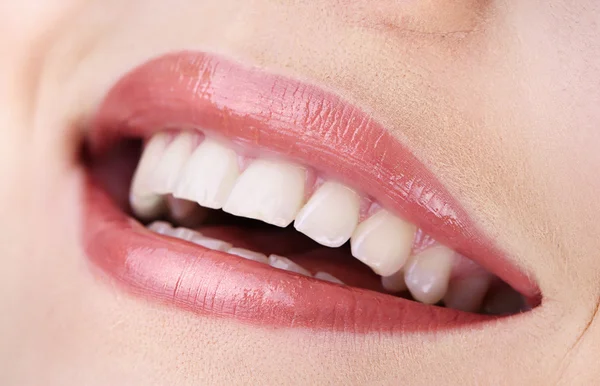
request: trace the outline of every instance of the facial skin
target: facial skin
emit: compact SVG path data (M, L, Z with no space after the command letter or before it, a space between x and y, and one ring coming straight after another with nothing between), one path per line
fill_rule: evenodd
M600 156L600 3L594 0L508 1L442 0L380 1L163 1L19 0L0 4L0 103L0 196L2 263L0 274L0 384L67 384L201 384L593 384L600 375L595 362L600 355L600 328L597 313L600 291L600 207L598 203ZM160 54L182 48L208 51L329 88L372 114L432 170L468 210L480 227L506 250L513 261L533 275L543 294L543 304L529 313L494 324L442 334L409 334L397 339L384 334L350 335L338 332L263 328L193 315L131 297L90 270L81 247L81 184L84 173L77 160L82 124L111 85L128 69Z

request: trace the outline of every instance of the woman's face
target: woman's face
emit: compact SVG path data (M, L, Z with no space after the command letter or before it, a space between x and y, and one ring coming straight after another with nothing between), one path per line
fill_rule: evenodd
M593 384L599 375L594 362L600 354L600 326L596 317L600 298L600 205L597 198L600 184L600 4L594 0L510 1L441 0L369 1L146 1L23 0L0 5L0 121L3 127L0 148L0 243L3 247L0 298L1 384L366 384ZM525 294L533 310L511 316L452 324L467 317L448 308L437 314L433 305L402 307L407 301L357 291L279 271L274 276L282 289L267 280L257 264L213 256L194 271L195 279L185 299L169 286L169 274L186 279L179 259L193 247L143 230L112 229L92 206L87 180L91 167L82 166L81 145L85 140L94 148L106 129L99 121L127 122L123 130L151 130L141 122L157 108L162 121L183 122L173 111L163 112L166 103L176 103L177 78L155 93L167 101L151 108L142 101L164 75L154 65L142 83L140 75L123 88L142 102L133 103L123 90L112 91L113 102L102 102L125 73L165 54L183 51L212 65L200 80L198 67L178 68L179 80L206 86L203 92L223 126L225 113L238 127L258 113L301 112L312 107L311 94L332 105L343 122L346 110L368 123L348 120L351 140L334 145L320 137L325 146L305 145L316 138L313 127L278 128L305 153L289 158L313 171L319 181L338 178L352 188L396 214L410 199L396 201L390 180L399 176L394 162L413 157L419 163L412 181L429 172L460 210L470 223L461 237L439 230L443 242L462 237L465 245L481 236L502 256L476 256L483 248L459 249L464 256L486 267L486 272L534 290ZM268 148L276 135L268 131L240 146L255 158L255 144L282 157L282 147ZM115 161L107 172L98 172L114 191L126 191L129 182L119 178ZM213 267L220 266L219 285L246 291L229 296L203 287L214 278ZM337 168L311 164L311 157L327 160L328 145L340 154ZM426 215L407 218L415 225L437 234ZM280 83L285 87L310 93L291 98L275 90ZM272 95L253 88L255 84L274 84ZM368 159L368 145L387 152ZM89 159L100 158L108 151L90 151ZM317 223L348 215L341 210ZM293 108L282 103L289 100L307 103ZM243 303L259 293L264 302ZM360 209L360 222L374 213ZM268 310L287 310L267 319ZM194 119L210 113L187 111ZM358 187L347 179L360 173ZM196 246L200 260L206 249ZM153 241L144 251L145 237ZM533 299L539 289L541 304ZM214 303L207 308L207 293Z

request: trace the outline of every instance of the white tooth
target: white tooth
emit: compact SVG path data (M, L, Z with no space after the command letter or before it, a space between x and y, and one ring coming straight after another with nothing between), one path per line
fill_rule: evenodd
M148 225L147 228L148 229L159 234L168 235L170 234L172 230L172 226L168 222L160 221L155 221Z
M166 199L167 205L169 209L169 215L172 220L180 225L192 227L201 223L208 214L207 209L199 206L196 202L175 198L169 194Z
M343 282L332 275L326 272L318 271L320 272L315 273L313 277L317 279L339 284L344 284Z
M415 226L393 215L385 210L381 210L359 224L352 236L351 243L351 250L353 256L367 265L375 272L382 276L389 276L400 270L410 255L414 239L416 228Z
M269 259L269 263L272 267L293 272L301 274L307 276L311 276L310 272L304 268L285 257L273 254L271 254L268 259Z
M381 278L382 285L385 290L391 293L397 293L402 292L408 290L404 278L404 272L401 270L389 276L385 276Z
M305 170L301 167L292 164L274 161L262 160L254 160L237 180L226 203L222 209L226 212L239 216L257 219L276 226L285 227L291 223L300 209L304 196Z
M246 259L255 261L260 262L265 264L269 264L269 260L266 255L260 253L245 249L241 248L232 248L226 252L233 255L239 256Z
M160 133L155 135L149 140L144 149L133 178L131 187L129 200L133 211L138 218L147 219L160 216L164 208L161 196L151 189L150 184L153 173L163 155L168 143L168 137L165 133Z
M170 235L177 238L188 241L192 241L193 239L198 237L202 237L202 235L198 232L182 227L180 227L173 230L172 230Z
M172 193L175 185L182 171L183 167L189 158L194 148L196 139L194 133L184 132L177 135L171 143L167 147L162 157L158 163L155 169L152 173L150 186L153 192L161 194L165 194Z
M468 276L461 278L454 279L450 282L448 290L444 298L444 303L447 307L468 312L474 312L479 310L489 288L491 281L491 276L486 274L483 275L479 274L472 276Z
M418 301L429 304L434 304L440 301L444 296L447 290L454 259L455 252L444 246L438 245L429 248L411 258L404 269L405 273L405 282L413 297Z
M317 189L317 190L296 216L294 227L299 231L321 244L330 247L338 247L345 243L351 236L357 225L359 217L360 203L359 195L354 191L344 185L334 182L326 182Z
M193 243L204 247L212 250L221 251L227 251L232 248L232 244L218 239L201 236L202 237L195 237L190 240Z
M223 146L210 138L206 138L191 155L179 179L173 196L197 202L203 207L219 209L224 205L239 175L237 156L233 150Z

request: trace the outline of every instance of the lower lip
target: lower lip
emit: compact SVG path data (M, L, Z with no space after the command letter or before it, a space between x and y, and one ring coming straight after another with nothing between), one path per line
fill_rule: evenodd
M359 333L379 332L398 333L451 329L488 321L495 317L467 313L423 304L367 290L333 284L275 269L265 265L162 236L149 231L118 208L105 193L89 180L85 188L85 217L84 240L86 253L94 265L133 294L205 316L231 318L242 322L264 326L340 331Z

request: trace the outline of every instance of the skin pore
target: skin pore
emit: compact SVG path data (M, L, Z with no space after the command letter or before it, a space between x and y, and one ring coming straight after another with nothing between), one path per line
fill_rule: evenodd
M594 362L600 354L600 329L597 316L600 288L598 170L600 163L600 4L593 0L513 1L438 0L285 2L270 0L242 1L147 1L25 0L0 4L0 122L2 126L0 148L0 240L3 266L0 270L0 337L0 384L195 384L541 384L591 384L600 376ZM184 49L207 51L326 87L369 112L406 145L442 182L465 207L483 231L500 244L514 262L533 275L543 295L543 305L526 314L477 327L436 334L416 333L394 338L383 333L355 335L338 332L264 328L189 314L131 297L90 272L81 244L81 189L84 173L76 158L86 121L112 84L129 69L157 55Z

